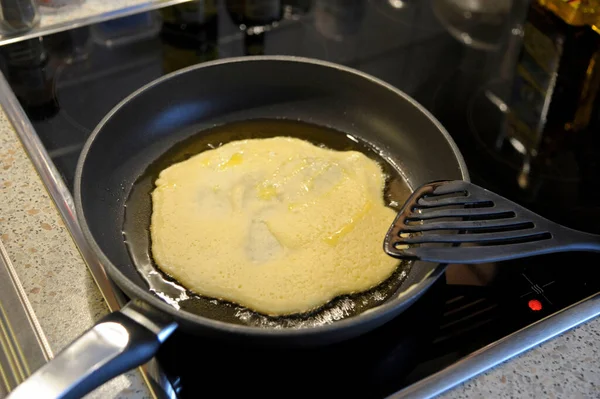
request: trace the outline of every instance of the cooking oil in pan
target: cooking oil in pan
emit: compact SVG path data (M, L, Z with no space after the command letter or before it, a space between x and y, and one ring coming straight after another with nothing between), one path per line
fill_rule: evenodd
M326 324L355 315L380 304L396 292L408 274L410 262L401 263L393 275L380 285L366 292L336 298L323 307L308 314L280 317L271 317L259 314L241 306L224 301L205 297L192 293L160 270L152 260L149 228L152 208L151 197L155 182L160 172L175 163L181 162L203 151L214 149L225 143L237 140L274 137L283 135L299 138L327 148L343 151L360 151L380 163L386 175L385 202L397 211L412 192L399 171L370 144L360 139L329 128L303 122L280 119L261 119L231 123L204 130L173 146L152 163L134 184L126 202L123 232L130 255L136 267L148 284L152 292L176 308L222 321L246 325L277 328L297 328ZM382 243L387 231L382 231Z

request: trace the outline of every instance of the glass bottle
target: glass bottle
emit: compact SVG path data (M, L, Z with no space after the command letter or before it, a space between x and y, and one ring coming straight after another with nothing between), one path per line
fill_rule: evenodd
M196 0L161 9L163 21L160 34L163 48L163 69L167 73L192 65L218 58L218 12L215 0Z
M570 178L578 172L572 151L583 131L588 127L592 113L592 108L600 87L600 36L595 29L595 22L598 17L596 0L534 0L531 5L523 29L523 39L508 104L509 108L505 144L520 154L522 165L516 184L529 196L535 196L537 181L542 175L553 175L563 178Z
M245 55L261 55L265 53L265 33L274 28L283 17L283 9L281 0L227 0L226 3L227 10L234 23L237 24L244 33L244 51Z
M27 113L28 117L35 121L49 119L58 113L60 108L53 86L54 70L50 64L50 57L42 37L40 37L0 46L0 64L4 73L21 105Z

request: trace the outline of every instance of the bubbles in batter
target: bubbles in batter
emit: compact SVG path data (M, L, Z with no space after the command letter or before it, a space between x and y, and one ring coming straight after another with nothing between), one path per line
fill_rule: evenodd
M358 151L337 151L320 147L306 141L288 136L234 141L170 166L161 172L152 195L151 238L153 259L160 268L194 293L235 303L264 314L275 316L304 313L322 306L337 296L366 291L388 279L398 266L398 261L386 255L382 249L382 238L394 219L396 211L386 206L384 199L385 175L377 162Z

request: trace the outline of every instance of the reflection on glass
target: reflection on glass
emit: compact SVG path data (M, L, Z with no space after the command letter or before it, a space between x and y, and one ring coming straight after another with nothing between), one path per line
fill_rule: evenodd
M0 32L15 33L28 31L38 24L40 20L40 15L38 10L38 6L35 0L4 0L0 2Z
M189 2L162 9L161 14L163 18L163 22L160 35L162 40L163 58L163 71L167 73L192 65L218 58L218 13L215 0L206 0Z
M400 9L405 7L406 5L406 1L404 0L388 0L389 5L396 9Z
M39 5L44 8L44 13L59 12L64 12L65 9L83 5L86 0L36 0Z
M264 54L265 39L264 34L276 26L283 17L283 5L281 0L226 0L227 11L235 24L244 32L244 49L245 55L260 55Z
M53 34L44 37L44 43L53 57L66 64L70 64L88 59L93 49L93 42L91 38L91 30L90 26L84 26Z
M341 41L346 36L354 35L359 29L365 13L366 5L366 0L316 0L315 5L315 25L317 30L325 37L332 40Z
M287 20L296 20L309 12L312 6L313 0L283 0L283 18Z
M60 108L54 95L53 84L53 70L49 62L49 55L42 38L36 38L7 45L0 47L0 59L3 72L24 109L32 120L41 120L55 115Z
M512 6L513 0L433 0L433 10L436 16L451 35L468 46L474 48L487 51L496 49L508 29L509 13Z
M102 22L92 25L91 30L92 37L95 43L103 46L112 48L127 45L145 40L156 36L160 28L160 20L156 12L150 11Z

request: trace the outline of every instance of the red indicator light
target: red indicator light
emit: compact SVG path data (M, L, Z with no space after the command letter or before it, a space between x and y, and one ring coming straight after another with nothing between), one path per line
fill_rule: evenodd
M539 300L535 299L533 299L528 302L528 304L529 308L533 311L538 311L542 310L542 304Z

